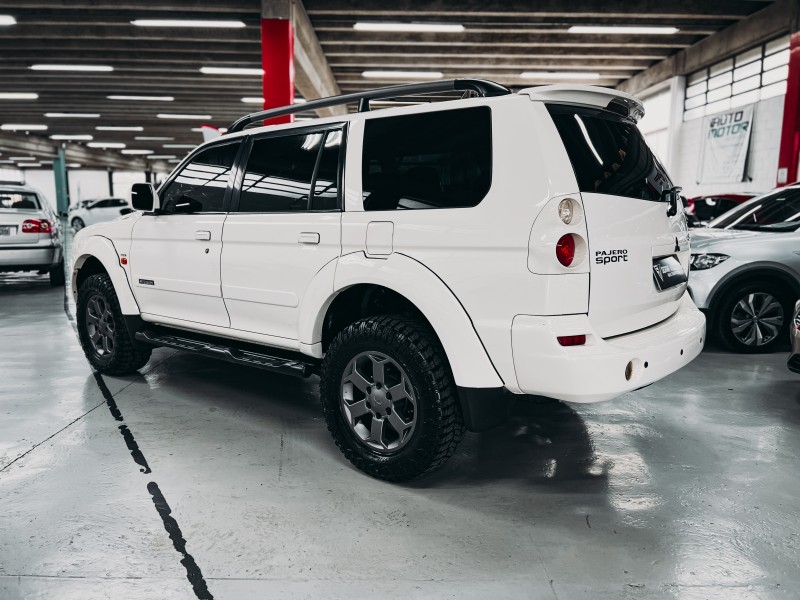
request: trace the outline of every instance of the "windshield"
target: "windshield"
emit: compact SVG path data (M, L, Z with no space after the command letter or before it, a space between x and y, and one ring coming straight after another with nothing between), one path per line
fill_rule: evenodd
M8 210L40 210L40 206L38 198L35 193L27 192L20 192L0 191L0 208Z
M710 223L708 227L723 229L731 229L780 232L785 231L793 231L800 227L800 188L784 188L753 199L726 213Z

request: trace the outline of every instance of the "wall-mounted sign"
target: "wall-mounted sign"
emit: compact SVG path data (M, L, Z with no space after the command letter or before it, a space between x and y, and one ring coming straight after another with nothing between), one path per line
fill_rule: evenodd
M754 106L751 105L705 117L703 122L701 155L698 170L698 183L733 183L743 181L753 121Z

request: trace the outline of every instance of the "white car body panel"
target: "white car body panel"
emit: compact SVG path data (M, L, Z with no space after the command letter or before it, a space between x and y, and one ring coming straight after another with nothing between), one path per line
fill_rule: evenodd
M126 209L130 210L130 206L124 200L118 199L102 199L90 203L85 206L80 206L70 211L69 216L70 226L76 217L81 219L86 226L114 220L120 217ZM112 200L116 201L118 205L106 207L97 205L108 200Z

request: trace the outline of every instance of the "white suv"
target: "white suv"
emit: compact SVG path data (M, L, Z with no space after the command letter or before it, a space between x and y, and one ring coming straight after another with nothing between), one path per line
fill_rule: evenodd
M410 480L439 466L453 453L465 430L480 431L503 421L516 395L537 394L574 402L602 401L649 384L689 363L702 349L706 322L686 292L690 241L677 190L635 127L643 108L635 98L613 90L579 86L549 86L514 92L482 80L455 80L397 87L308 102L303 111L359 100L359 113L249 129L245 126L300 110L292 106L248 115L232 126L228 134L199 147L178 166L157 192L148 184L134 185L133 206L144 211L83 230L75 237L71 280L81 341L91 363L102 373L121 374L143 367L153 346L174 347L298 376L319 373L323 414L338 446L352 463L373 476L394 481ZM450 90L475 97L370 112L369 100Z

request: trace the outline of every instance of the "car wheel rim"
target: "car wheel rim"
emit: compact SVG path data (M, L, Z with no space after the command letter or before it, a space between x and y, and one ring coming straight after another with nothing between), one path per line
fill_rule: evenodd
M341 380L340 404L344 419L358 440L373 451L383 454L391 454L403 448L413 438L418 416L417 403L411 383L403 368L393 359L382 353L372 351L358 354L348 362Z
M109 304L105 298L98 293L89 298L86 308L86 320L88 337L96 354L101 357L105 357L111 354L114 349L115 325Z
M81 220L77 219L73 222L73 229L77 231L83 228L84 226L83 222Z
M731 331L738 341L747 346L757 347L765 345L774 340L783 329L784 319L784 311L780 302L771 294L763 292L755 292L747 295L739 300L732 311L730 322Z

